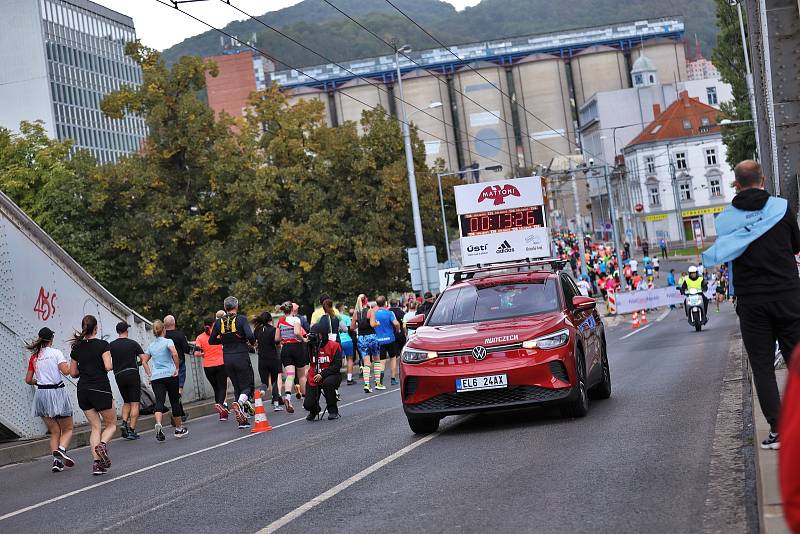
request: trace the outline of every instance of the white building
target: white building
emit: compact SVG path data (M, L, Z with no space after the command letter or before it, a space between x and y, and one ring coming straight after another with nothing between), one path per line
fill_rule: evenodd
M100 100L108 93L124 86L138 86L142 80L141 70L135 62L124 54L125 44L136 39L132 19L88 0L0 0L0 126L16 131L21 121L42 121L49 135L60 140L73 139L75 147L88 150L102 163L116 160L122 155L137 151L146 135L144 119L131 114L117 121L106 117L100 109Z
M642 239L653 243L663 238L669 241L688 241L715 236L714 216L730 204L735 192L732 186L733 172L726 162L726 148L722 141L719 127L716 122L719 111L682 91L679 98L663 111L655 109L656 117L623 149L631 198L636 214L636 231Z

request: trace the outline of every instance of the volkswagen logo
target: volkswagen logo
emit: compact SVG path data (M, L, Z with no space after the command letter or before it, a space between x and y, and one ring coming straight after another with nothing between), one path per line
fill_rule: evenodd
M481 346L476 346L472 351L472 355L476 361L481 361L485 359L487 355L487 351L485 347Z

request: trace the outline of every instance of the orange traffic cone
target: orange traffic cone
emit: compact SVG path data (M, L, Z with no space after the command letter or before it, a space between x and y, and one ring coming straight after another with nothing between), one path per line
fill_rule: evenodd
M636 329L640 327L639 317L638 316L638 312L634 311L633 316L632 329Z
M255 392L255 417L254 421L255 423L250 433L257 433L271 431L272 429L267 419L261 396L262 396L261 389L257 388Z
M640 318L641 324L647 324L648 320L647 322L646 310L642 310L641 315L641 320Z

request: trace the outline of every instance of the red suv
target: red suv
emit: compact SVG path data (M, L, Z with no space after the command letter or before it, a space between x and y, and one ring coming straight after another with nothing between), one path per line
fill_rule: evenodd
M564 264L556 263L552 268L505 274L475 270L456 273L456 282L442 291L427 317L418 316L408 322L409 329L414 330L401 354L401 386L403 406L412 431L416 433L429 433L437 430L440 419L449 415L557 404L566 416L581 417L588 413L589 399L606 399L612 393L603 322L592 298L582 296L573 278L561 269Z

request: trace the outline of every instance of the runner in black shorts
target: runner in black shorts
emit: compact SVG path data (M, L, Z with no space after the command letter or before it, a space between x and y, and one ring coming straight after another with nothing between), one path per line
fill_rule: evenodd
M281 361L284 367L285 382L284 387L284 403L288 413L294 413L294 408L291 401L291 396L296 373L298 373L298 383L309 361L304 342L304 333L299 318L292 315L293 305L288 301L281 304L281 310L285 315L278 320L275 335L275 341L282 344L280 353Z
M97 319L91 315L87 315L82 319L81 333L76 333L72 340L70 375L78 380L77 390L79 407L83 410L91 426L90 443L93 460L93 475L103 475L112 464L108 454L107 445L116 430L116 418L110 384L107 373L113 369L111 356L108 342L97 338ZM101 418L104 425L101 433Z
M275 336L276 328L272 325L273 319L271 313L265 312L255 318L253 322L258 354L258 370L261 381L265 388L265 393L271 392L273 411L282 411L281 383L280 376L282 365L278 352Z
M140 439L135 430L139 415L141 395L141 382L138 367L137 358L141 358L145 352L136 341L128 338L128 330L130 326L125 322L121 322L115 327L119 337L109 345L113 366L115 379L123 400L121 434L123 438L131 440Z

